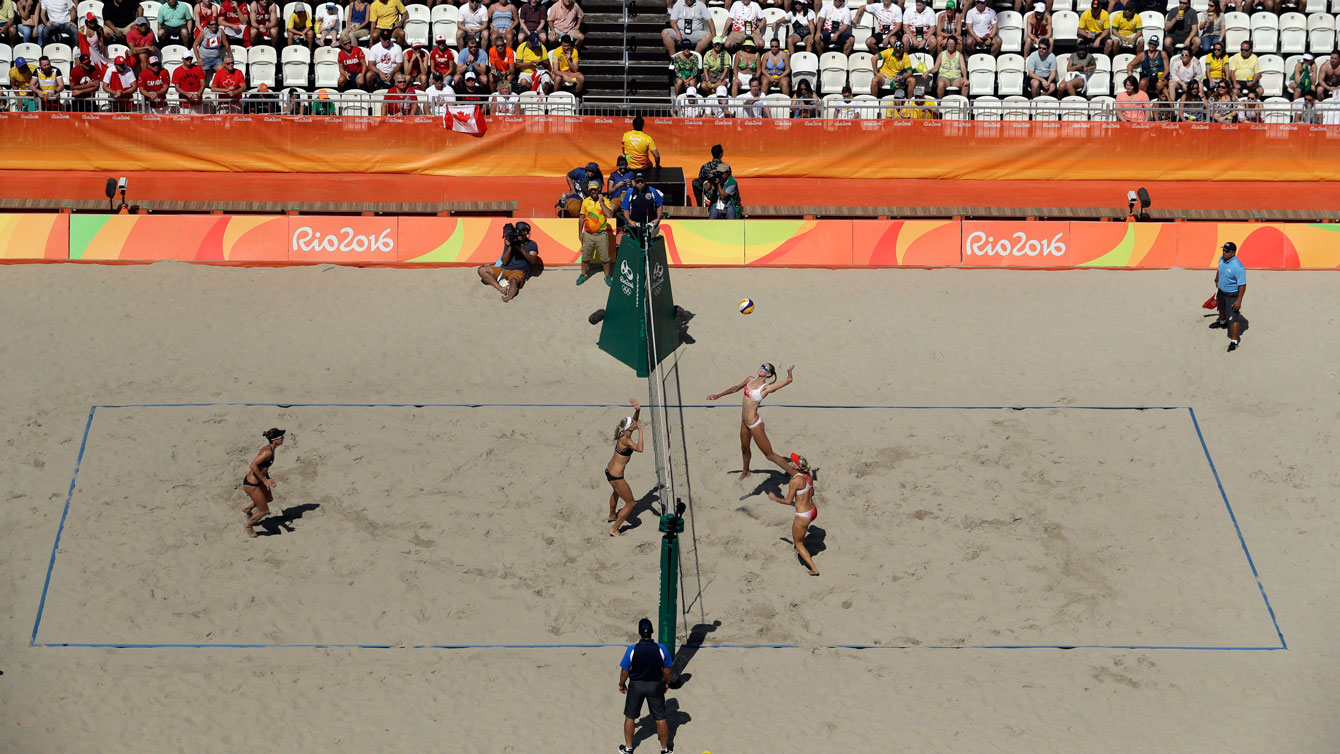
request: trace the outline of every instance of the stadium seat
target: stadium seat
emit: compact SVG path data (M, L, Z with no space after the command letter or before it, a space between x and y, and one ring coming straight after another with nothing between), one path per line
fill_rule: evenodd
M457 21L453 20L433 21L431 34L434 42L438 36L442 36L447 40L449 45L454 46L457 32ZM437 6L434 8L449 7L455 7L453 6Z
M160 30L157 19L159 8L161 3L154 0L141 0L140 4L140 15L144 17L150 24L151 30L154 34L158 34Z
M856 94L852 100L858 105L858 117L862 120L871 120L879 118L881 113L880 100L873 95L867 94Z
M1326 13L1307 15L1308 45L1308 51L1316 55L1327 55L1335 49L1336 37L1336 18Z
M235 65L245 71L250 58L250 54L248 48L240 46L231 46L230 51L234 58ZM273 48L269 48L272 55L273 53Z
M965 96L959 95L946 95L940 102L941 117L945 120L968 120L970 113L970 108L968 100Z
M371 107L371 115L374 117L381 117L383 113L384 96L390 91L387 89L379 89L371 93L370 99Z
M1276 14L1268 12L1257 12L1250 17L1252 30L1251 34L1254 51L1257 55L1279 52L1279 37L1280 31L1279 26L1280 18Z
M1163 13L1156 11L1144 11L1139 14L1142 22L1142 42L1147 45L1150 38L1156 36L1161 39L1164 35L1164 30L1165 18Z
M1285 71L1285 62L1279 55L1270 55L1262 55L1259 60L1261 75L1259 83L1263 90L1265 97L1278 97L1283 95L1284 83L1289 72Z
M275 49L267 45L261 45L249 49L247 64L248 83L254 86L264 83L273 89L277 86L278 59ZM238 49L247 49L233 46L233 52L236 62Z
M1055 97L1041 95L1032 100L1034 109L1033 118L1034 121L1056 121L1060 119L1060 105L1058 101Z
M1116 89L1121 91L1121 82L1123 82L1128 74L1128 67L1135 56L1130 53L1122 53L1113 57L1111 61L1110 69L1112 77L1117 84Z
M858 93L868 91L874 76L872 65L873 56L869 53L855 52L848 59L849 70L848 75L848 81L854 92Z
M404 24L405 41L407 45L420 44L426 45L430 43L431 11L427 5L417 4L406 5L407 18Z
M835 93L826 95L821 98L820 117L827 120L837 119L836 109L839 102L842 98L840 93ZM740 117L738 113L735 117Z
M775 118L790 118L790 98L786 95L777 93L767 95L764 99L765 106L770 117Z
M1002 111L1000 119L1007 121L1026 121L1030 120L1030 100L1022 96L1015 95L1005 97L1002 103Z
M798 52L791 57L792 75L792 83L793 89L802 80L808 80L812 86L817 86L819 70L819 57L812 52Z
M1076 43L1079 23L1079 15L1072 11L1055 11L1052 16L1054 40L1057 46L1072 46Z
M1112 97L1103 96L1101 97L1095 97L1090 100L1090 121L1098 121L1114 122L1117 120L1115 110L1115 99Z
M338 99L338 114L349 116L368 116L372 114L371 97L365 92L354 90L337 95Z
M1288 100L1282 97L1268 97L1262 105L1262 122L1270 124L1287 124L1293 121L1293 104Z
M1245 13L1235 11L1224 13L1224 34L1225 50L1238 50L1242 41L1251 38L1251 21L1249 16Z
M999 56L996 61L997 69L997 93L1002 96L1013 96L1022 95L1024 90L1025 70L1025 59L1017 54L1007 53Z
M1089 97L1108 96L1112 94L1112 76L1111 72L1098 70L1090 78L1085 89L1085 95Z
M839 92L846 82L848 64L846 55L840 52L826 52L821 55L819 60L820 76L820 85L817 90L822 93L830 93Z
M934 67L935 61L930 54L922 52L914 52L909 54L909 61L916 72L923 74Z
M316 48L313 60L314 86L318 88L338 86L339 77L339 48L327 46Z
M522 92L519 96L520 113L523 115L544 115L544 107L543 96L538 92L532 90Z
M974 97L993 94L996 80L996 59L989 54L979 53L969 57L968 64L969 93Z
M160 50L163 67L173 70L181 64L183 56L189 52L188 48L181 45L166 45Z
M853 24L852 32L856 49L862 50L866 49L866 41L873 35L873 24L874 18L872 14L867 13L862 15L860 21ZM782 39L783 47L786 39Z
M430 12L430 21L435 24L442 21L451 21L456 24L459 20L459 6L447 3L432 6Z
M99 0L81 0L77 6L77 13L75 20L81 25L83 20L89 12L94 13L97 18L101 21L103 12L103 3Z
M710 7L709 12L711 20L715 27L719 32L721 36L725 37L729 22L729 12L723 7Z
M12 65L13 52L11 46L5 43L0 43L0 84L7 86L9 82L9 72ZM0 107L1 112L4 107Z
M1279 53L1284 54L1299 54L1306 51L1308 42L1308 19L1304 14L1294 12L1281 15L1279 19Z
M1191 6L1202 20L1204 15L1208 10L1209 0L1191 0Z
M764 25L763 36L763 47L767 48L770 40L777 37L783 49L786 48L786 38L785 26L781 31L781 35L779 38L774 32L773 25L779 20L785 18L786 12L779 8L770 7L763 10L763 21ZM857 46L861 47L861 40L857 38Z
M1002 11L998 16L998 32L1002 41L1002 52L1009 53L1018 53L1022 51L1025 24L1023 15L1013 11Z
M1054 13L1058 11L1073 12L1075 9L1075 3L1071 0L1053 0L1051 7L1051 11Z
M1074 96L1068 96L1062 99L1059 104L1060 111L1059 116L1060 120L1065 121L1084 121L1088 120L1089 107L1089 102L1085 97L1076 95Z
M311 51L304 45L290 45L283 48L282 53L283 86L288 87L306 87L308 83L311 65Z
M972 103L972 119L979 121L999 121L1002 117L1001 101L996 97L989 95L983 95L974 99Z
M563 91L556 91L545 99L546 113L553 115L576 115L577 101L574 93Z
M63 64L68 73L68 67L73 61L73 54L70 46L62 43L52 43L46 45L43 49L43 54L49 58L54 66L59 67Z
M25 58L30 64L36 66L39 58L42 56L42 47L34 43L20 43L13 46L11 60L21 57ZM115 57L118 53L112 50L112 48L120 47L122 51L118 54L126 54L129 50L123 45L110 45L109 50L111 57Z
M1306 0L1303 6L1303 12L1308 15L1327 12L1328 8L1328 0Z

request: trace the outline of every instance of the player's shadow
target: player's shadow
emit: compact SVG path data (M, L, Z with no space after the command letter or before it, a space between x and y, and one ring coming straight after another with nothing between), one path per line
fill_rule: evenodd
M667 698L665 702L666 719L668 727L668 736L672 751L678 728L691 722L692 717L680 709L678 699L674 698ZM649 713L639 720L634 736L634 748L636 749L643 741L656 739L656 729L655 722Z
M278 515L271 516L256 524L262 530L257 532L257 536L274 536L284 533L291 533L295 531L291 524L302 517L305 513L315 510L321 506L316 503L305 503L293 507L281 509Z
M756 471L747 479L761 477L752 491L742 495L739 499L743 501L749 498L770 493L784 497L783 491L789 480L789 476L777 470L765 469ZM741 470L734 470L726 473L738 475Z
M706 643L707 635L717 630L721 625L721 621L717 620L709 624L703 623L697 624L691 629L688 637L680 646L675 658L675 663L670 684L670 689L678 689L685 685L691 678L692 674L684 672L702 645Z
M813 558L826 550L826 531L822 528L811 524L807 531L804 541L805 546ZM787 544L793 544L793 540L788 537L782 537L778 539ZM797 560L803 564L797 553Z
M639 527L643 524L639 516L644 513L650 513L658 520L662 514L659 509L661 486L657 485L651 489L641 498L636 501L633 509L620 531L625 532Z

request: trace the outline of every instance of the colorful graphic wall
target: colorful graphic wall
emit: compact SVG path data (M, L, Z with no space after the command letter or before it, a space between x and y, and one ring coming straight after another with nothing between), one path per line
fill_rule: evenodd
M670 263L676 266L830 267L1212 268L1222 242L1235 241L1244 264L1255 269L1340 269L1340 224L1054 222L1050 221L852 220L671 220L662 225ZM273 216L0 214L0 260L149 261L161 260L253 264L301 264L306 263L476 265L494 262L501 248L503 218ZM577 220L532 219L532 235L548 265L571 265L578 262Z
M1340 128L1293 124L1258 124L934 121L791 119L649 119L646 124L666 165L700 166L714 144L723 144L737 176L887 179L1072 180L1293 181L1332 180L1340 171ZM438 118L323 118L249 115L219 116L32 113L0 113L0 169L46 170L58 164L96 171L201 171L320 173L411 173L451 176L559 176L591 160L611 166L630 120L610 117L526 116L489 118L487 135L479 138L446 130Z

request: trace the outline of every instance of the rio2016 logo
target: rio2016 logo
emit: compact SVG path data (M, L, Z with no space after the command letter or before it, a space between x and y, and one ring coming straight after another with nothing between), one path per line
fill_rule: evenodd
M979 230L969 234L964 241L964 255L989 256L1063 256L1066 252L1066 247L1063 241L1064 232L1059 232L1051 240L1030 238L1023 232L1017 232L1006 238L996 239Z
M298 252L392 253L395 248L395 239L391 236L392 230L388 228L379 235L358 235L349 227L345 227L335 233L324 235L307 226L303 226L294 230L290 250Z

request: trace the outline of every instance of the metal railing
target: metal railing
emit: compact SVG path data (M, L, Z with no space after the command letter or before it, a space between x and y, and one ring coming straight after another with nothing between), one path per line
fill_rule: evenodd
M503 99L480 94L478 101L488 115L509 116L563 115L620 118L634 117L721 120L804 119L850 121L894 120L1100 122L1126 122L1128 112L1140 112L1145 123L1291 124L1340 125L1340 101L1326 101L1309 108L1301 104L1276 101L1183 104L1156 102L1136 107L1105 98L1083 102L953 98L944 100L859 97L852 100L793 98L774 94L757 100L749 96L698 98L588 96L580 99L562 93L546 97L529 92ZM320 117L401 115L406 117L441 118L446 104L470 104L472 100L459 96L453 103L431 102L421 91L412 100L387 99L385 89L378 92L288 89L277 92L246 91L239 99L225 99L210 91L192 103L172 92L161 102L151 103L138 94L126 100L103 93L79 100L65 92L56 103L43 102L31 92L0 88L0 112L63 111L67 112L208 115L228 114Z

